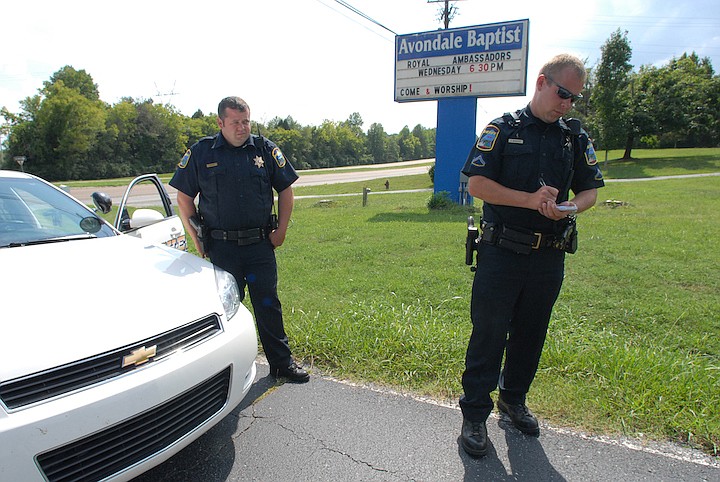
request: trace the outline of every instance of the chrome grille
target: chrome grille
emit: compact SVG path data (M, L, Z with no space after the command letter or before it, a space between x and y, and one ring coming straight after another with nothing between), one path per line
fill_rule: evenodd
M226 404L230 385L231 369L229 367L218 374L179 396L149 411L80 440L37 456L38 463L48 482L77 482L101 480L128 468L163 450L191 432L221 410Z
M89 358L16 379L0 382L0 398L10 410L44 400L101 382L126 373L136 368L134 365L123 367L123 358L134 350L141 347L157 346L156 356L152 360L157 361L181 349L187 349L221 331L219 316L214 314L175 329L115 350Z

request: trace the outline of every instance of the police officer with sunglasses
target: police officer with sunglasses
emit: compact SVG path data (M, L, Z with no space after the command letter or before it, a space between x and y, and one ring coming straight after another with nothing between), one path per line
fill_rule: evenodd
M488 449L486 421L495 406L490 394L499 386L497 409L522 433L539 436L539 423L526 404L526 397L537 370L553 306L559 294L563 280L565 254L574 252L577 246L574 215L592 207L596 203L597 189L604 185L592 144L578 122L563 118L579 98L587 76L583 62L574 56L563 54L553 58L542 67L535 81L535 91L531 101L525 108L493 120L478 137L462 170L469 177L468 192L483 201L481 232L477 248L477 267L472 288L471 319L473 326L466 354L466 366L462 378L464 392L459 401L463 416L461 445L472 456L484 456Z

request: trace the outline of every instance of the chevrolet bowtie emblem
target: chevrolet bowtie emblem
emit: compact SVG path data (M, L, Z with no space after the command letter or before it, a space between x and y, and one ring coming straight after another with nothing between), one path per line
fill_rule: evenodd
M148 348L144 346L132 351L130 354L123 357L122 366L124 368L131 365L138 366L145 363L155 356L156 356L157 346L155 345Z

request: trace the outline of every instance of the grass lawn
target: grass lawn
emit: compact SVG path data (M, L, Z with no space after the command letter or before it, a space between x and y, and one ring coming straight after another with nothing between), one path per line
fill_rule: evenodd
M686 443L718 456L720 445L720 239L720 176L635 182L608 182L599 195L597 207L579 215L579 252L567 257L565 283L554 312L539 371L527 400L537 415L554 424L601 434L613 434ZM469 309L472 274L464 262L467 209L427 210L428 192L372 195L364 208L360 196L297 200L286 242L278 251L281 296L293 352L317 371L360 382L379 384L439 399L455 401L463 391L460 382L470 330ZM633 151L636 161L617 161L610 155L608 178L645 177L720 171L720 149L698 150ZM367 185L375 194L384 190L383 180L296 189L296 195L325 195L359 191ZM428 175L392 179L393 190L431 188Z
M628 183L609 183L601 192L599 206L579 216L580 252L567 258L565 285L555 310L540 369L528 399L537 414L553 423L599 433L621 434L687 442L717 455L720 438L720 299L720 269L716 260L720 247L720 177ZM365 208L359 198L336 198L330 204L309 200L298 200L286 245L279 250L280 290L294 352L323 372L359 381L382 384L432 397L454 400L462 393L460 381L470 329L469 306L472 274L463 262L467 210L429 211L426 206L429 193L371 196ZM604 205L605 198L624 203Z

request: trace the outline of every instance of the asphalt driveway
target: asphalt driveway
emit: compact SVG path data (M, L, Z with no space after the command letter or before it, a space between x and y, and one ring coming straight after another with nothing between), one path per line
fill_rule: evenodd
M196 442L162 465L138 478L134 482L184 481L189 482L253 481L626 481L720 481L720 462L698 452L671 445L644 445L639 441L593 437L549 426L541 421L540 438L526 436L495 415L487 422L491 444L489 455L480 459L469 458L460 447L458 437L462 418L458 406L440 404L386 391L352 385L314 374L308 384L278 384L268 375L268 366L261 363L255 383L248 396L234 412Z

